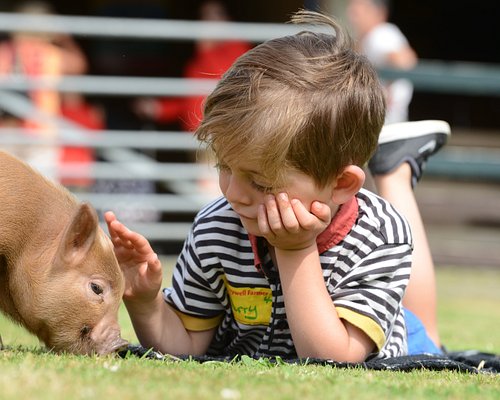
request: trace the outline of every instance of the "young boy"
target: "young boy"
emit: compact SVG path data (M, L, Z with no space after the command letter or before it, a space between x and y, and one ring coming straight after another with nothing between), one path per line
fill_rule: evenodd
M106 220L126 282L124 301L141 345L167 353L181 355L228 355L245 354L256 356L309 357L357 362L373 357L384 358L408 353L407 327L402 302L410 275L412 240L409 224L387 201L363 189L365 177L363 168L376 149L385 111L384 95L375 72L367 60L352 50L350 38L333 20L321 14L306 11L295 14L293 22L316 23L330 29L331 33L306 32L265 42L239 58L206 101L204 118L195 135L213 149L218 162L220 187L224 196L203 208L196 217L174 271L172 287L161 291L162 268L157 256L143 236L129 230L108 211ZM398 180L407 179L402 189L411 193L412 174L417 180L424 160L441 146L446 134L427 129L413 136L439 142L431 149L428 145L422 154L399 157L393 165L383 165L383 172L371 165L372 171ZM374 160L381 157L385 147L398 143L407 149L414 142L392 136L386 145L381 144Z

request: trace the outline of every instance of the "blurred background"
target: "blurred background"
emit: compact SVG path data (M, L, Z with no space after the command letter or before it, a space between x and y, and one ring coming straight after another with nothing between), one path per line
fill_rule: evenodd
M53 0L42 2L30 2L23 10L21 1L0 1L0 146L31 162L45 174L65 185L83 200L89 200L101 211L112 209L129 225L149 238L160 254L170 255L178 252L194 214L204 203L218 194L213 170L208 167L202 151L188 132L196 128L203 99L219 76L243 52L266 39L291 32L293 27L283 23L299 8L320 10L337 17L355 33L348 15L349 0L283 0L223 1L215 8L204 8L207 2L191 0L87 0L76 2ZM430 161L426 174L416 190L437 265L498 268L500 264L500 67L500 26L497 21L500 10L499 2L487 0L472 4L445 0L394 0L389 6L388 21L399 27L418 57L417 65L403 70L387 66L379 67L381 77L387 80L403 78L412 82L413 91L408 111L408 120L441 119L450 123L453 132L447 147Z

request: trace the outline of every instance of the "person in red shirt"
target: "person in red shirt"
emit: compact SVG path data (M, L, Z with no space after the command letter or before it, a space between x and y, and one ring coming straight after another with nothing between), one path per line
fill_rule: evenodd
M58 34L23 31L11 33L9 38L0 43L0 77L19 74L31 79L50 77L54 79L61 79L66 75L83 75L89 70L86 56L75 40L68 34ZM26 94L35 108L50 118L42 121L29 116L23 119L15 116L5 115L0 118L0 127L6 126L26 128L26 134L53 139L59 138L60 131L55 119L62 117L74 122L82 128L82 133L86 134L88 130L104 130L104 116L100 109L91 104L80 93L66 93L51 89L33 89ZM15 155L36 167L41 168L46 175L73 189L86 189L94 182L83 174L81 178L61 178L61 172L71 164L78 164L78 168L86 171L95 159L94 150L88 147L51 145L49 146L26 146L9 149ZM55 15L55 11L49 3L38 1L27 1L16 5L15 12L30 15Z
M253 47L250 42L236 40L226 41L204 39L196 42L194 54L184 67L183 76L187 78L201 78L218 80L237 58ZM188 96L190 97L168 98L157 99L151 98L142 98L135 103L134 109L139 116L163 123L169 123L178 122L184 131L193 132L198 126L202 118L202 109L205 96ZM200 7L200 21L229 21L230 18L226 9L222 2L215 0L209 0L202 3Z

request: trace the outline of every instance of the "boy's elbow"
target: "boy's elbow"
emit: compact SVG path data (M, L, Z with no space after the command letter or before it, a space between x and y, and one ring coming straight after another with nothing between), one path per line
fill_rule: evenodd
M325 337L325 342L315 341L309 349L304 349L297 354L301 358L315 358L332 360L338 362L358 363L363 362L372 354L376 351L377 347L370 337L365 332L344 320L345 331L346 335L341 338L337 337Z
M360 363L365 361L372 351L363 351L365 350L347 348L340 351L337 347L332 349L324 349L321 351L316 351L304 352L304 354L298 354L299 358L311 358L318 359L331 360L336 362L355 363Z

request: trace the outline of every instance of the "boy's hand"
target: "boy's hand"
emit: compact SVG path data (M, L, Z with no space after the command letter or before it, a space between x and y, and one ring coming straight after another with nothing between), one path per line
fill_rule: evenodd
M259 206L258 217L259 230L269 243L275 247L284 250L299 250L304 249L315 244L317 236L328 226L331 221L331 208L324 204L315 200L311 205L311 210L307 210L299 200L293 199L290 201L286 193L280 193L275 196L271 195L266 196L264 204Z
M147 303L155 300L161 288L162 280L163 276L161 263L145 237L128 229L127 227L117 220L113 212L105 212L105 218L112 241L114 245L114 251L125 278L125 285L124 300L135 302Z

